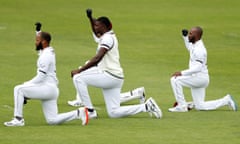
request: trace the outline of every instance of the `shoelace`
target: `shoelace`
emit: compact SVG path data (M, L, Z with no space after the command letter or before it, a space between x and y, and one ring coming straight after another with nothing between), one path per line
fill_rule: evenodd
M150 100L151 104L150 109L155 112L157 112L157 110L155 104L151 101Z

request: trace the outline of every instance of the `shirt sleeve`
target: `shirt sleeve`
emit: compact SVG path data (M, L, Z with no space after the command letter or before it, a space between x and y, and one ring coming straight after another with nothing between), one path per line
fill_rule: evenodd
M184 70L181 72L183 76L184 75L190 75L196 73L201 72L203 67L205 64L205 56L203 51L200 50L202 49L194 49L193 52L193 58L191 60L191 67L188 69Z
M190 50L191 46L191 42L190 44L189 40L187 36L183 36L184 43L186 48L189 50Z
M182 75L192 75L192 74L200 72L202 68L202 63L198 61L194 61L193 64L194 62L194 66L193 66L189 69L188 69L181 71Z
M37 35L42 32L40 31L36 31L36 35Z
M40 83L42 82L46 79L48 70L49 68L50 63L48 55L44 55L39 61L38 66L37 74L34 78L27 82L28 83L33 83L37 84L35 83Z
M36 76L34 78L27 82L25 83L34 83L35 84L40 83L44 81L46 77L46 74L38 71Z
M111 35L105 35L102 39L100 45L100 47L103 47L109 50L109 49L113 48L114 42L114 41Z

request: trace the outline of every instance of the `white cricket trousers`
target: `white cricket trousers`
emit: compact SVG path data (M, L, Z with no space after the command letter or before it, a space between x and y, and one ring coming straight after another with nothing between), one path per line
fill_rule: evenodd
M109 117L113 118L117 118L132 115L134 115L141 112L146 112L145 104L134 105L128 106L120 106L120 94L121 90L124 80L119 78L117 78L101 70L97 67L93 67L89 69L82 72L78 74L74 75L73 80L75 87L79 94L84 105L88 108L92 109L94 108L91 101L88 91L88 86L94 86L92 87L102 88L103 93L106 106Z
M59 89L58 88L55 84L44 83L42 84L27 84L17 85L14 89L14 116L24 117L23 116L23 107L24 97L31 99L41 100L42 102L42 107L45 118L48 124L55 125L53 124L58 124L75 119L77 119L77 110L65 113L59 114L58 113L57 101L59 93ZM35 114L33 110L33 115Z
M176 101L181 105L186 105L186 101L183 92L183 87L187 87L191 88L191 92L193 100L194 105L197 110L213 110L218 108L227 104L227 100L223 98L221 99L216 100L208 101L205 102L205 90L209 83L209 76L208 74L201 73L191 76L185 76L171 77L170 82L171 80L171 84Z

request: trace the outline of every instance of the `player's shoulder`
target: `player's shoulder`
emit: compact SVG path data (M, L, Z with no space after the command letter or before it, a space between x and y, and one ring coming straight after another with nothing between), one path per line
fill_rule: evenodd
M116 35L113 30L106 32L103 36L105 37L112 38L116 37Z
M55 51L53 47L49 47L47 48L43 51L47 54L55 54Z
M115 34L113 30L111 30L103 34L103 37L110 37L115 36Z
M113 42L114 40L113 36L109 34L104 34L101 38L101 40L99 41L104 42Z
M51 59L55 57L55 52L53 48L51 47L49 47L45 49L44 50L41 55L42 59Z

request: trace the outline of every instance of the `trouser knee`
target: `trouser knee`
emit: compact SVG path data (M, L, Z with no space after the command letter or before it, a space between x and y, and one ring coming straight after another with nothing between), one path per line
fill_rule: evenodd
M203 110L204 108L203 104L195 104L195 109L198 110Z
M171 77L170 80L171 84L172 83L175 81L175 77Z
M170 78L171 85L176 85L177 84L178 85L179 84L179 80L175 77L174 76Z
M114 110L112 110L108 112L108 116L111 118L118 118L120 116L117 114L116 113Z
M18 85L14 87L14 92L20 91L19 90L21 87L21 85Z
M46 122L50 125L57 125L58 124L56 120L52 119L46 119Z

